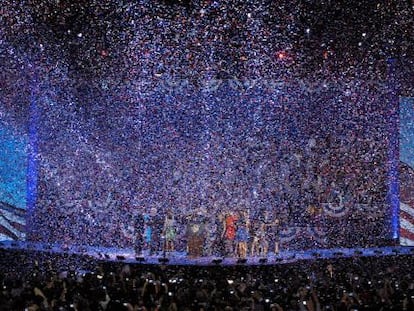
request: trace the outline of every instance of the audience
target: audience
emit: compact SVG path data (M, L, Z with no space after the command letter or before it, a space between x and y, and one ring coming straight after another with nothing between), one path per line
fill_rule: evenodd
M79 255L53 255L36 252L13 250L1 250L1 275L0 310L72 310L169 310L278 310L320 311L327 310L339 311L364 310L414 310L414 265L413 256L358 257L327 260L322 259L275 265L251 266L174 266L135 264L124 264L120 262L104 262Z

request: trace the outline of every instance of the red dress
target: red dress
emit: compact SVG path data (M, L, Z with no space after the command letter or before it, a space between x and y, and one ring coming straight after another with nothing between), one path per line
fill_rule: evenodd
M236 224L237 218L233 215L227 215L225 219L225 238L229 240L234 240L236 235Z

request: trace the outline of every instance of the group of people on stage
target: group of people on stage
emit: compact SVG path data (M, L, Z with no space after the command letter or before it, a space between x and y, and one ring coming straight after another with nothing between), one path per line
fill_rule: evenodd
M272 218L269 212L265 212L263 216L252 220L248 212L246 211L240 211L237 213L225 213L223 221L224 228L222 236L221 235L225 248L225 254L230 255L233 253L236 257L244 258L248 256L267 256L269 249L275 253L276 255L279 251L279 228L280 222L278 218ZM270 245L274 245L274 249L270 249ZM250 246L250 253L249 250L249 244Z
M187 254L191 257L210 256L219 256L245 258L249 256L256 256L265 257L270 252L279 253L279 236L280 220L269 212L265 211L253 218L247 210L226 211L213 216L208 217L206 211L194 210L191 214L183 216L174 214L172 210L168 210L161 216L154 207L149 212L138 217L135 226L136 233L135 244L135 250L137 254L147 250L150 255L161 251L165 254L175 251L178 237L185 238ZM183 229L186 232L178 232Z

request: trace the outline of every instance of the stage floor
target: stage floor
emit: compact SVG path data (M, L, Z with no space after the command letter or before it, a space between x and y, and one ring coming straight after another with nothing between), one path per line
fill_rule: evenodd
M106 248L102 247L84 246L79 246L67 247L60 245L54 245L30 242L14 241L0 241L0 248L5 249L27 250L54 253L62 254L64 253L90 256L103 261L120 261L128 263L153 264L186 265L199 265L203 266L210 265L237 265L241 264L250 265L266 265L289 263L301 260L311 260L320 259L377 256L414 255L414 247L393 246L381 247L359 248L311 249L313 250L295 251L281 250L279 254L269 253L267 257L247 257L244 261L234 257L216 257L212 256L204 257L192 258L183 252L160 253L149 255L145 252L141 254L136 255L133 249Z

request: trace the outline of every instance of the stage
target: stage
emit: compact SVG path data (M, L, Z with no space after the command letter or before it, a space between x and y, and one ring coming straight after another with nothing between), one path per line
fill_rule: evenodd
M190 257L184 252L176 252L166 253L160 252L150 255L145 252L136 255L133 249L108 248L88 246L74 246L70 247L56 244L54 245L39 243L16 241L2 241L0 244L0 249L38 251L43 253L60 254L72 254L89 256L95 259L110 262L123 262L131 264L145 264L156 265L160 264L177 265L197 265L201 266L220 265L232 266L233 265L273 265L290 263L302 260L318 260L344 258L357 257L409 255L414 255L414 247L392 246L364 248L345 248L323 249L317 249L298 251L281 250L279 254L269 253L267 257L248 257L244 260L236 257L224 257L206 256L194 258Z

